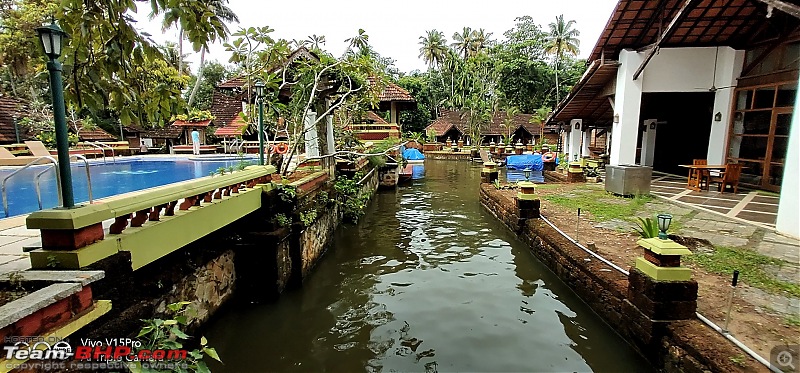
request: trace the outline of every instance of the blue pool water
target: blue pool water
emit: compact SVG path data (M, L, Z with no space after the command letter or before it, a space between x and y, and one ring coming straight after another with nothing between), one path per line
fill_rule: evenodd
M129 192L207 176L220 167L234 166L239 163L239 159L219 161L194 161L186 159L164 159L160 160L124 159L113 163L109 160L107 164L92 163L89 169L91 174L93 198L97 199ZM57 206L58 200L56 180L52 165L29 168L9 179L6 185L9 209L9 216L20 215L38 210L34 181L35 176L47 168L51 169L41 176L40 186L42 194L43 209ZM88 201L87 182L85 169L82 163L72 163L73 186L76 203ZM0 170L0 181L15 170L10 168ZM0 218L5 216L0 211Z

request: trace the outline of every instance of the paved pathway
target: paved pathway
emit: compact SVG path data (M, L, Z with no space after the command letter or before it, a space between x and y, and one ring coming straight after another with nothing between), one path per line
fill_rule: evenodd
M667 174L655 173L651 186L651 194L689 205L700 210L715 212L730 218L738 219L767 228L774 228L777 216L779 197L773 194L740 187L737 194L729 192L721 193L714 191L694 191L686 188L686 178Z

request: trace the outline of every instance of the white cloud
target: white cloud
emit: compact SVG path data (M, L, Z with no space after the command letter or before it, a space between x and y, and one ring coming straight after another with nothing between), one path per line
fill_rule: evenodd
M443 32L449 39L464 26L483 28L492 33L494 38L501 38L503 33L514 26L514 18L529 15L546 30L548 23L553 22L557 15L564 14L567 20L574 19L581 34L580 56L585 58L590 52L616 5L617 0L566 0L552 1L536 0L530 1L496 0L488 2L480 2L472 0L458 1L415 0L393 1L380 1L360 0L337 2L317 0L271 1L247 0L231 0L229 5L240 18L240 23L229 26L232 32L240 27L261 26L267 25L275 29L274 37L303 40L312 34L325 35L327 41L325 48L334 55L340 55L346 46L345 39L356 35L359 28L364 28L370 38L370 44L382 55L396 59L396 65L402 72L425 68L424 62L419 57L419 38L428 30L435 28ZM162 34L159 20L148 21L149 8L145 3L136 15L139 29L149 32L157 42L177 39L177 30L173 29ZM227 63L229 56L220 42L211 47L207 60L215 59ZM199 53L192 53L188 60L196 66L199 60ZM191 52L191 48L185 45L185 52Z

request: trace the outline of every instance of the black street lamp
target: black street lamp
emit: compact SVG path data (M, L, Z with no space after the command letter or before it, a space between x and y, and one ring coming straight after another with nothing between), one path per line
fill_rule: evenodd
M46 55L49 59L46 65L49 72L49 76L53 108L55 128L58 165L62 184L61 193L64 207L70 208L75 206L69 156L69 146L62 77L62 66L58 59L61 54L63 41L69 36L53 21L50 25L37 28L36 31Z
M259 132L258 139L259 137L259 165L265 165L264 148L264 142L263 103L265 97L266 91L265 93L266 87L264 82L259 80L255 84L256 98L258 102L259 108L259 124L258 128Z

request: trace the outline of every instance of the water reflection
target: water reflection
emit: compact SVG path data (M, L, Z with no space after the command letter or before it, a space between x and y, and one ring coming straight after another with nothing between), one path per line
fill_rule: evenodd
M333 249L300 290L286 292L276 304L230 309L212 324L206 334L225 362L225 366L213 365L214 371L639 371L652 370L632 350L547 269L543 267L515 237L479 206L477 185L480 169L466 163L426 161L426 179L391 193L379 193L360 225L337 230Z

